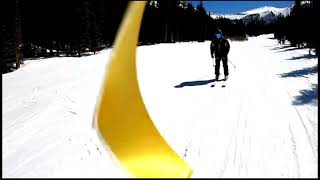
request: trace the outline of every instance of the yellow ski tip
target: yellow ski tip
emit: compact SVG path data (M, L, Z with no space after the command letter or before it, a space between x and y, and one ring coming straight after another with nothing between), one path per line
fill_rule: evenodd
M141 96L137 79L136 66L136 50L142 17L147 1L132 1L129 5L117 35L114 48L101 91L101 94L97 103L93 126L97 129L100 139L111 151L121 165L131 174L136 177L179 177L183 178L192 176L192 170L188 164L167 144L153 123L146 109Z

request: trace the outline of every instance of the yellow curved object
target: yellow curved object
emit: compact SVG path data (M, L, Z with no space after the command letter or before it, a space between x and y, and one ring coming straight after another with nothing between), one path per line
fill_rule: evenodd
M99 99L97 105L93 124L104 144L110 148L113 154L124 168L135 177L190 177L193 171L186 162L175 153L166 142L158 131L150 118L142 99L138 85L136 69L136 50L142 17L147 1L132 1L129 5L116 38L115 44L108 67Z

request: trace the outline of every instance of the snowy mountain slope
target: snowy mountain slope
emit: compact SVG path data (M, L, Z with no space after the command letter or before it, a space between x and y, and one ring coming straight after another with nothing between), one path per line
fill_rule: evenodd
M236 68L229 65L230 75L227 87L222 88L219 81L215 87L211 87L214 72L209 52L209 42L164 44L148 46L139 46L137 54L137 71L141 92L150 116L164 137L180 156L184 158L194 169L194 177L316 177L318 158L318 94L318 60L312 55L308 55L308 49L298 49L285 45L279 46L271 34L255 37L249 37L249 41L239 42L232 42L229 57ZM4 177L127 177L102 146L91 126L95 103L105 68L108 62L110 50L105 50L97 55L79 58L54 58L35 61L27 61L23 67L14 72L3 75L3 153L2 171Z
M266 19L275 18L273 17L269 17L273 15L276 16L281 14L285 16L289 15L290 11L291 11L291 7L279 8L269 6L265 6L263 7L257 8L236 14L213 14L210 16L214 19L221 17L227 18L232 20L237 19L244 19L244 20L248 19L253 16L257 16Z
M253 14L259 14L261 18L265 16L271 12L275 14L276 15L277 15L281 14L285 16L289 14L290 12L290 8L292 7L278 8L269 6L266 6L258 8L243 12L241 13L246 15Z

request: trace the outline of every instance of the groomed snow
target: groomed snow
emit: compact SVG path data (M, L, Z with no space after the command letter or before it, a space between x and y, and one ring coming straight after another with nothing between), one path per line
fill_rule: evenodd
M215 87L211 87L214 76L213 64L209 52L209 41L199 43L195 42L141 46L137 50L137 60L138 78L142 95L149 113L161 133L176 152L194 168L194 177L318 177L318 61L314 55L308 55L308 49L300 49L278 44L272 34L255 37L250 37L248 41L240 42L231 41L230 60L236 67L229 63L230 76L225 88L221 88L222 82L218 82ZM13 72L2 75L2 99L3 103L2 130L2 169L3 177L127 177L101 144L91 124L96 100L110 53L110 49L102 51L98 54L79 58L65 57L25 61L23 67Z

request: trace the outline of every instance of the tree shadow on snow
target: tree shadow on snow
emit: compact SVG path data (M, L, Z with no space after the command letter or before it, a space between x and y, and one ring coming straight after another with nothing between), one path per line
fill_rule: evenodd
M318 65L315 66L306 68L304 68L299 70L295 70L287 73L280 74L280 75L282 78L295 77L305 77L306 75L310 75L314 74L318 72Z
M318 103L318 85L316 84L312 84L312 88L311 89L303 90L300 91L300 95L294 97L293 105L302 105L306 104L317 105Z
M270 50L279 50L289 48L293 46L289 45L284 45L282 46L273 48Z
M294 97L294 99L292 103L294 105L302 105L306 104L317 105L318 101L318 84L312 84L312 85L311 89L308 89L300 90L300 95ZM281 78L298 77L306 77L308 75L310 75L318 73L318 65L315 65L315 66L292 71L287 73L280 74Z
M315 55L309 54L305 54L300 56L294 57L287 59L285 60L291 60L306 59L310 59L318 57Z
M292 51L302 49L307 49L304 47L294 47L286 49L280 51L276 51L279 53L281 52Z
M212 82L214 82L217 80L213 79L209 79L211 80L206 80L190 81L183 82L180 84L173 87L177 88L181 88L187 86L199 86L208 84ZM219 80L217 81L221 81L223 80Z

